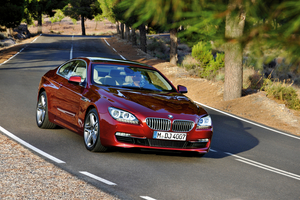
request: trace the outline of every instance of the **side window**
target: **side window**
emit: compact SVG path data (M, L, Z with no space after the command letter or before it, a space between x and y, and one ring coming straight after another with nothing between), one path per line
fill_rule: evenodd
M81 82L84 82L86 78L86 63L84 61L80 60L78 60L77 62L76 60L76 65L72 74L72 76L80 76L81 78Z
M70 79L69 78L71 75L75 66L74 67L75 61L71 61L73 62L69 62L65 64L59 69L58 74L59 74L66 78L66 79Z

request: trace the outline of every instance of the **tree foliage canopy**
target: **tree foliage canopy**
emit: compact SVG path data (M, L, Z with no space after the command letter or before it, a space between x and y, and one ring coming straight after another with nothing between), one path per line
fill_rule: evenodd
M113 23L115 23L116 22L115 15L113 11L113 8L115 4L115 0L98 0L98 2L100 5L100 7L102 11L102 15L107 18L107 19Z
M74 19L78 19L77 20L81 18L82 35L85 35L85 27L84 22L86 18L91 19L92 19L99 14L103 13L102 12L99 2L96 0L70 0L70 2L63 10L65 15L69 16Z
M69 16L72 18L76 19L80 19L81 16L85 17L83 18L93 19L96 14L102 13L100 6L97 0L70 0L70 2L64 9L64 11L65 15Z
M50 16L53 16L54 14L53 10L60 9L61 9L67 4L69 0L26 0L27 8L34 19L38 19L39 18L41 14L46 14Z
M183 27L183 31L179 34L183 38L211 41L225 51L225 93L228 88L235 87L235 98L241 95L241 90L240 85L242 78L242 65L243 53L252 54L254 57L261 58L272 55L270 53L277 52L272 56L276 56L280 51L284 50L288 56L292 57L296 60L300 61L300 38L299 34L300 20L300 0L199 0L154 0L150 1L144 0L123 0L118 4L127 10L125 13L125 19L135 15L137 19L136 26L143 23L159 24L166 27ZM227 83L232 80L236 80L236 82ZM231 98L223 98L228 100ZM226 93L233 93L231 91Z
M25 0L5 0L1 2L0 11L1 14L0 19L0 25L9 28L13 28L20 24L23 18L24 12Z

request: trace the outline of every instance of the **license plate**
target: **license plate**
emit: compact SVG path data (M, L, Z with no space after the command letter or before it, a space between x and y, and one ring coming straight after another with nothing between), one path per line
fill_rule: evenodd
M186 139L187 133L182 133L166 132L154 131L153 138L155 139L172 140L182 141L186 141Z

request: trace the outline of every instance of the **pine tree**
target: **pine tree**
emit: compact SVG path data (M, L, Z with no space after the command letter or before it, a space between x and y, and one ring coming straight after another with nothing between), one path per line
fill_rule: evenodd
M101 14L102 13L99 2L96 0L70 0L70 2L64 9L64 14L71 17L72 18L77 19L81 19L81 23L82 35L86 35L85 28L85 19L93 19L97 14Z
M25 0L5 0L1 2L0 11L1 14L0 19L0 26L4 26L7 28L14 28L20 24L23 18L24 12Z

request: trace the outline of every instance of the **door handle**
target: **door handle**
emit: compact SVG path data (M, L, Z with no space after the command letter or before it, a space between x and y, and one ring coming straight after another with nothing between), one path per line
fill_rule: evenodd
M88 98L84 97L82 97L81 100L86 102L90 102L90 100Z

